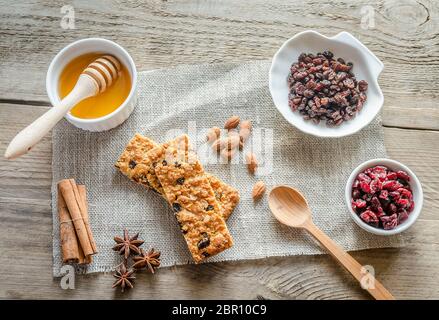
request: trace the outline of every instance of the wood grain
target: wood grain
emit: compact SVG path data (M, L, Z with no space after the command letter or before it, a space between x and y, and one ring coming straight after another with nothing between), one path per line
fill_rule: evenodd
M400 249L378 249L351 253L360 263L372 265L381 281L397 299L439 299L439 217L439 130L438 83L439 65L439 2L434 0L375 0L363 1L325 0L281 1L186 0L150 1L120 0L106 1L104 6L99 2L80 0L72 2L76 19L76 30L63 30L60 25L62 14L60 10L66 1L14 1L0 0L0 126L0 154L4 153L7 144L17 132L44 112L49 104L45 90L45 75L49 64L55 54L68 43L86 37L104 37L118 42L131 53L140 71L186 64L269 60L282 43L297 32L311 28L330 36L346 30L354 34L384 62L385 68L379 80L385 96L383 114L385 141L389 156L406 164L418 175L424 188L425 202L420 218L408 232L408 246ZM51 179L51 138L48 134L29 154L13 162L0 159L0 298L80 298L84 299L139 298L192 298L255 299L258 295L271 299L369 299L368 294L358 287L354 279L328 256L301 256L160 269L156 275L139 275L134 291L122 295L110 288L113 278L109 273L76 277L76 290L61 290L58 279L52 279L52 225L50 193ZM374 10L375 27L361 28L362 11L366 5ZM18 255L26 258L26 264L18 260Z
M0 47L0 99L15 99L48 103L44 86L47 67L54 55L67 44L75 40L87 37L104 37L121 43L132 55L140 71L178 65L219 62L233 62L264 59L270 59L282 43L297 32L312 28L329 36L345 30L353 33L385 63L385 69L379 81L385 94L384 125L408 128L439 129L439 108L436 102L438 96L439 52L438 46L439 4L433 0L387 0L349 1L348 5L342 0L266 1L262 0L248 1L183 0L175 1L106 1L106 5L85 0L73 2L76 18L75 29L63 30L60 25L64 1L28 1L13 2L0 0L0 36L2 40ZM374 10L374 27L362 28L363 11L365 6Z
M104 299L121 298L127 299L144 298L256 299L258 295L271 299L370 299L369 295L359 288L355 280L328 256L303 256L211 264L196 266L191 265L160 269L155 276L142 274L137 278L135 291L122 295L111 288L113 277L109 274L77 276L75 290L62 290L57 279L52 279L52 223L50 193L51 175L51 139L48 135L31 153L13 162L0 158L0 253L0 298ZM353 256L362 264L372 265L380 281L398 299L439 298L439 233L439 220L436 214L439 205L439 174L437 169L439 161L439 132L434 131L385 128L385 141L390 157L402 161L411 167L420 178L425 190L425 206L418 221L408 232L407 247L399 249L381 249L353 252ZM8 142L20 128L44 112L48 107L10 104L0 104L0 155L4 152ZM26 264L17 262L17 252L26 257Z

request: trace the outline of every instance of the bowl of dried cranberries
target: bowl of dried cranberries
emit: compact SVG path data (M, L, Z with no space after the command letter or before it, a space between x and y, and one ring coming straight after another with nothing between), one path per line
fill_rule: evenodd
M350 176L346 184L345 197L348 208L354 220L361 228L372 233L380 235L391 235L399 233L410 227L417 219L421 211L423 203L423 193L420 181L412 171L404 165L394 160L388 159L374 159L365 162L357 167Z
M384 99L382 92L378 84L378 78L383 68L383 63L357 39L348 32L342 32L332 37L327 37L315 31L304 31L287 40L273 57L269 75L269 88L274 103L278 110L291 125L306 133L321 137L331 137L336 138L354 134L366 126L374 119L381 109Z

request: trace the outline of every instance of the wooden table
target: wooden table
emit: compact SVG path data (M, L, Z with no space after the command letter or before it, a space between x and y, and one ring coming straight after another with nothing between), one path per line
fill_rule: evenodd
M389 156L410 166L422 181L425 194L424 208L418 221L407 233L408 245L400 249L382 249L353 252L360 263L373 265L382 282L398 299L439 298L439 105L439 3L433 0L382 1L378 0L361 1L313 0L290 1L266 0L238 1L191 0L169 1L105 1L105 5L91 1L72 1L76 29L63 29L60 25L64 1L26 1L14 2L0 0L0 154L4 153L7 144L18 131L48 109L49 104L45 89L45 75L50 61L59 50L72 41L88 37L104 37L118 42L131 53L140 71L186 64L234 62L271 58L283 41L300 31L313 29L331 36L343 30L351 32L373 51L386 65L379 81L385 96L383 115L385 142ZM51 179L51 135L47 136L30 154L13 161L0 160L0 298L83 298L122 298L110 287L113 280L110 274L97 274L77 277L76 290L62 290L57 279L52 278L52 225L50 191ZM364 299L369 297L329 255L265 259L248 262L221 263L198 266L183 266L163 269L154 276L140 275L134 290L122 297L127 298L211 298L254 299L260 296L271 299ZM363 27L368 21L371 8L374 15L374 26Z

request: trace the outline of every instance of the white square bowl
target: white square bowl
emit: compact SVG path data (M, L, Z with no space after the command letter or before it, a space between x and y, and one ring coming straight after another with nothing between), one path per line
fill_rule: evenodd
M304 31L296 35L284 43L273 57L272 63L269 74L269 88L275 106L288 122L303 132L316 136L333 138L347 136L357 132L366 126L374 119L381 109L384 101L383 95L378 83L378 78L384 67L383 63L357 39L348 32L342 32L333 37L326 37L315 31ZM288 103L289 87L287 81L291 65L296 62L301 53L315 53L331 50L336 58L341 57L347 62L353 62L353 72L358 80L364 80L368 81L367 99L361 111L352 119L343 123L339 126L329 127L323 122L316 124L312 121L306 121L299 112L293 112Z

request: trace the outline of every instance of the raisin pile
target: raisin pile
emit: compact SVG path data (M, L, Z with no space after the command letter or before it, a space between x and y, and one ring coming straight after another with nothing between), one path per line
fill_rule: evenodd
M289 97L289 105L292 111L298 111L303 116L305 120L311 120L318 125L321 121L325 121L328 126L338 126L343 122L352 119L362 108L367 98L366 92L369 84L364 80L357 81L352 71L353 65L350 61L346 63L341 57L335 60L332 52L328 51L322 53L312 54L300 54L298 61L291 66L288 78L288 82L290 90Z
M410 178L408 174L404 171L393 171L384 166L377 166L367 169L358 175L352 186L352 199L351 204L353 209L363 221L372 226L388 230L392 229L406 220L414 208L414 204L412 192L409 184Z

